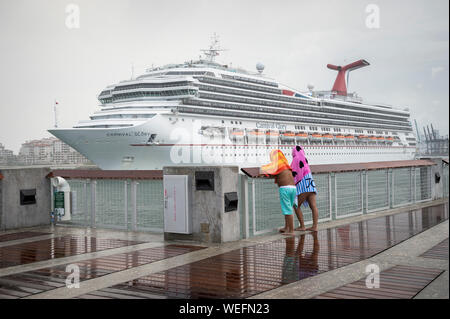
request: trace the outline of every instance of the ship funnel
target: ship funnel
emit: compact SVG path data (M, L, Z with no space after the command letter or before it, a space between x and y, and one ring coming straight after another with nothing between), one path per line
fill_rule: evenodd
M335 93L336 91L337 95L341 95L346 96L347 94L347 87L345 77L346 73L357 69L360 68L370 65L366 60L362 59L347 65L343 66L338 66L330 64L327 64L327 68L338 71L338 73L332 89Z

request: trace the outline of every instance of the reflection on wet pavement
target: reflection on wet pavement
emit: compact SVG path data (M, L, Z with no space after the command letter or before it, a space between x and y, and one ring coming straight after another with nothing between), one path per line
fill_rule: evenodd
M189 264L181 266L97 291L79 297L82 298L244 298L328 271L371 257L415 235L448 219L448 204L444 204L389 216L381 217L324 230L304 235L288 237L278 240L239 249Z

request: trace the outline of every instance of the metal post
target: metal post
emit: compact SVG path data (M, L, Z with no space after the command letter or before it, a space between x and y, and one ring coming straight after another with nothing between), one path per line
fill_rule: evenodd
M414 203L417 202L417 168L414 167L413 170L414 168L414 178L413 176L414 180ZM422 188L420 193L422 194ZM419 187L421 186L419 182ZM419 175L420 177L420 173L419 171ZM422 177L420 180L422 181Z
M429 191L429 195L428 199L432 200L432 187L433 183L432 172L432 167L428 167L429 183L428 187Z
M95 212L96 194L96 181L94 180L95 181L91 181L91 227L94 228L95 228L95 216L96 212Z
M133 210L132 211L132 229L133 231L137 231L137 183L136 181L132 181L131 188L131 198Z
M391 199L390 197L391 193L391 189L389 181L389 169L386 169L386 180L387 200L387 205L389 209L391 206Z
M251 180L252 184L252 212L253 216L252 220L253 228L253 235L256 231L256 206L255 193L256 195L255 186L255 180L253 179Z
M55 213L54 212L54 188L52 183L50 183L51 199L51 212ZM55 217L55 221L56 219L56 215L54 215Z
M128 196L127 188L128 182L126 179L124 182L124 215L125 229L128 230L128 215L127 217L128 210L127 212L128 204Z
M368 172L369 171L365 170L365 181L366 185L365 183L366 199L365 197L366 203L366 213L368 213L369 209L368 203L369 199L368 192Z
M87 181L85 181L83 182L83 186L84 210L84 226L88 226L88 209L89 205L87 199Z
M395 205L395 172L393 169L391 172L391 176L392 190L391 188L392 194L392 198L391 207L394 207Z
M360 192L361 208L361 214L365 213L364 212L364 199L363 201L364 194L363 190L364 186L363 179L363 171L360 171Z
M335 177L334 180L334 189L335 205L335 219L337 219L338 202L337 201L337 175L335 172L334 177Z
M328 173L328 190L329 204L329 208L330 220L332 220L332 195L331 197L332 191L332 184L331 179L332 181L331 174L332 173Z
M246 239L250 237L249 230L249 207L248 188L249 178L246 176L242 176L243 186L243 190L244 210L243 214L244 220L244 238Z

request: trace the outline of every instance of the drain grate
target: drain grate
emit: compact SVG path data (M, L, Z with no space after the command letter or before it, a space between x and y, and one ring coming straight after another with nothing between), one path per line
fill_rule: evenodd
M379 288L367 288L365 278L330 291L315 297L312 299L411 299L427 286L431 282L440 275L444 271L440 270L410 266L406 266L398 265L384 271L380 272L380 284Z
M448 260L449 258L449 239L447 238L440 243L430 249L420 256L420 257L436 259Z

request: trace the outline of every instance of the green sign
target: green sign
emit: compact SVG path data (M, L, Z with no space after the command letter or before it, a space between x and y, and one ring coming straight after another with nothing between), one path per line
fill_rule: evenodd
M54 193L54 208L63 208L64 210L64 192L58 191Z

